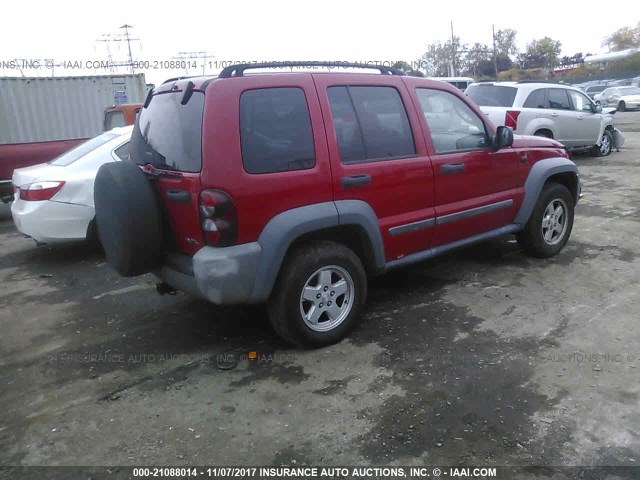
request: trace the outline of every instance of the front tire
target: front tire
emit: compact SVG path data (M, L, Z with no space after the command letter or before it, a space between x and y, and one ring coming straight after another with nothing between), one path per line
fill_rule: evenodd
M278 335L289 343L304 347L320 347L336 343L346 336L356 324L365 303L367 292L367 279L365 270L359 258L352 250L341 244L329 241L322 241L298 247L287 256L267 306L271 324Z
M517 234L517 240L522 249L529 255L539 258L547 258L558 254L565 246L571 233L574 219L574 199L566 187L557 183L551 182L544 186L534 209L523 231Z
M599 146L595 145L592 149L592 155L596 157L602 157L607 156L611 153L613 146L613 140L611 132L609 130L605 130Z

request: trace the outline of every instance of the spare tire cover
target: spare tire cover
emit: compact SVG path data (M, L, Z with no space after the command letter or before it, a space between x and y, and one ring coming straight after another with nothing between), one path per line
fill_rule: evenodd
M163 253L162 219L157 198L150 182L137 164L127 160L103 164L97 172L94 189L95 214L99 239L104 249L108 263L120 274L127 277L140 275L151 271L159 267Z

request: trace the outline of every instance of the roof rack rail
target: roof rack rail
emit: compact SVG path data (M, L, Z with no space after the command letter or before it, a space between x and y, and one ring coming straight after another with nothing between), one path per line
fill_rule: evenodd
M556 84L560 84L560 81L550 80L520 80L516 82L519 83L524 83L522 84L531 83L543 83Z
M392 67L388 67L380 65L374 65L363 63L320 61L284 61L280 62L272 62L230 65L221 71L218 78L224 78L239 77L243 76L245 70L264 68L272 68L277 67L281 68L302 67L347 67L379 70L381 74L400 75L405 75L404 72Z

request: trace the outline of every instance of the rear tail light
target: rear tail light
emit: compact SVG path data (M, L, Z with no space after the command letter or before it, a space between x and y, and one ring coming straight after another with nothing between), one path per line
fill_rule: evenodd
M512 110L508 110L505 115L505 126L512 128L515 131L517 127L517 121L518 117L521 112L520 111Z
M199 208L201 224L205 244L210 246L221 247L232 245L236 243L238 230L237 212L234 204L230 196L223 191L210 189L201 191L199 199Z
M29 184L19 188L20 194L20 199L27 201L40 201L49 200L64 186L65 182L63 181L45 181L41 182L37 182Z

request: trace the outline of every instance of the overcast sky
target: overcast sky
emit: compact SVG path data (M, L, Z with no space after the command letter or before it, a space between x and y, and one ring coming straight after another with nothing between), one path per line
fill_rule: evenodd
M104 34L117 34L123 32L118 27L126 23L133 25L132 36L141 40L132 43L133 57L139 60L159 61L170 60L183 51L204 51L216 56L209 61L276 60L306 59L323 60L416 60L434 41L446 41L451 35L451 24L463 43L491 43L492 23L497 29L512 28L518 31L517 40L520 50L533 39L548 36L562 42L563 55L606 52L602 42L605 36L624 26L634 27L640 19L640 9L636 0L621 0L608 4L553 0L538 0L534 2L467 0L448 2L413 1L373 2L324 0L320 2L279 0L222 2L121 2L56 0L52 1L33 0L2 3L3 20L0 30L0 61L22 58L53 58L57 63L65 61L107 60L106 44L95 42ZM148 82L158 83L176 71L146 71ZM114 60L126 60L126 45L113 43L110 48ZM108 74L108 71L86 71L54 69L56 75ZM20 70L4 68L0 74L20 77ZM44 67L39 71L25 71L25 75L48 75Z

